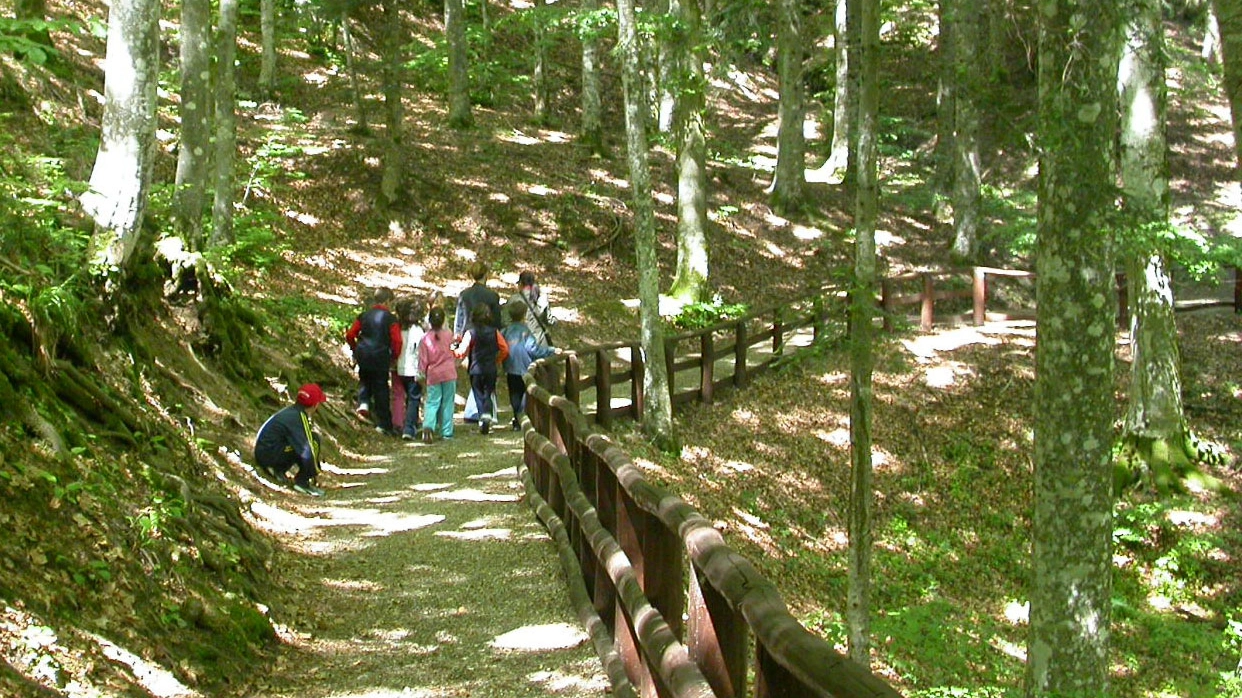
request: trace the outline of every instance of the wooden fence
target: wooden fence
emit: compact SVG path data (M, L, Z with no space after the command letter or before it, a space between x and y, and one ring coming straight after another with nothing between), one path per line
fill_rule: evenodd
M565 353L535 363L526 377L528 397L522 476L531 505L558 544L574 602L620 698L794 697L855 698L900 695L890 686L844 656L793 619L778 591L745 559L730 549L712 524L674 494L649 483L627 455L592 427L642 415L644 365L638 343L618 343ZM743 386L771 366L792 346L808 345L821 337L831 321L845 321L846 298L841 288L823 288L809 299L664 339L672 404L712 401L718 389ZM920 326L929 330L936 319L936 302L969 300L971 322L1035 316L1032 309L988 313L989 285L999 279L1030 282L1030 272L980 267L967 271L905 275L884 280L878 300L886 328L904 305L919 305ZM1242 306L1242 278L1235 273L1233 300L1194 304ZM1125 283L1119 278L1119 319L1126 317ZM747 694L748 675L754 683Z

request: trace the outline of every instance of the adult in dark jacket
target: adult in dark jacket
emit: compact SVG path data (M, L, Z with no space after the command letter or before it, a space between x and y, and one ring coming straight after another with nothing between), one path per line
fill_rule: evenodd
M315 485L315 479L319 471L320 437L313 427L312 416L327 398L318 384L306 384L299 389L295 403L273 414L261 427L256 438L254 456L257 467L278 483L287 484L289 479L286 472L293 466L298 466L292 487L298 492L312 496L322 496L325 492Z
M393 297L391 289L382 288L375 291L372 307L358 315L346 334L346 340L351 349L358 368L360 387L356 412L362 419L372 421L380 432L392 435L400 435L392 426L390 376L402 348L403 339L399 319L386 307Z
M497 292L487 287L488 267L483 261L474 261L468 271L474 283L462 292L458 298L455 317L454 330L455 339L460 341L468 326L472 321L472 311L475 306L482 304L487 306L490 314L490 324L499 330L503 319L501 312L500 299Z
M472 313L475 306L483 305L487 307L490 317L489 324L497 330L501 329L503 320L499 294L485 285L489 274L488 267L484 262L475 260L470 266L468 271L474 283L459 295L456 308L454 328L454 343L459 343L472 321ZM463 415L464 421L471 423L478 421L478 408L473 390L467 392L467 399ZM492 417L496 417L493 410Z

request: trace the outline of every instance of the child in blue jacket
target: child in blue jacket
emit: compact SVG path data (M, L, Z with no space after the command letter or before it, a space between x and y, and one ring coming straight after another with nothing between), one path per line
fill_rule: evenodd
M510 302L507 307L510 323L501 333L509 347L509 354L504 363L511 405L514 415L512 425L515 432L521 429L521 415L525 412L526 390L524 377L533 361L555 354L555 348L539 343L530 329L524 322L527 310L525 302Z

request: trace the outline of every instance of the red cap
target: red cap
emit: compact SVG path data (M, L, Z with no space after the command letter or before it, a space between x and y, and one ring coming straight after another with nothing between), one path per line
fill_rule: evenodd
M320 386L314 383L303 385L298 391L296 400L298 404L308 408L326 402L326 396Z

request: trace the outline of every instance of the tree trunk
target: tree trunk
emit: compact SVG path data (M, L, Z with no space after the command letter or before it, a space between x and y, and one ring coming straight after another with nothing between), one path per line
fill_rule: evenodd
M855 252L854 285L850 310L851 395L851 493L849 517L849 582L847 596L848 645L850 658L864 666L870 666L870 630L869 607L871 567L873 488L872 483L872 443L873 367L872 326L877 270L875 235L878 210L877 150L879 91L879 0L850 0L851 5L857 3L859 34L859 81L858 88L855 223Z
M803 185L805 178L805 153L803 91L802 81L804 52L801 30L801 0L777 0L778 18L777 49L779 81L779 110L780 116L777 161L770 190L772 208L779 213L786 214L795 211L803 205Z
M1159 0L1135 1L1127 18L1126 49L1121 62L1118 81L1121 104L1121 167L1125 205L1137 224L1167 225L1170 197L1166 131L1167 101L1164 36ZM1131 385L1125 429L1127 441L1150 453L1149 443L1162 442L1173 447L1156 451L1181 453L1186 427L1181 395L1180 364L1171 280L1162 254L1150 244L1144 244L1126 261L1131 302Z
M935 56L937 63L936 125L937 135L933 157L934 168L929 186L936 197L934 216L939 224L950 219L951 193L955 181L954 174L955 157L953 144L956 117L955 94L957 83L955 76L957 65L955 58L956 43L954 39L957 6L961 0L940 0L938 4L939 28Z
M708 225L707 204L706 142L704 124L704 114L707 83L703 68L700 0L676 0L671 7L680 19L684 32L675 46L678 69L678 82L683 85L677 105L677 159L678 187L677 268L669 293L672 297L688 303L707 300L710 292L708 280L709 259L706 229Z
M591 155L604 155L602 115L598 64L599 48L599 38L594 27L595 22L591 22L588 26L580 26L578 30L582 46L582 78L581 99L582 121L580 129L580 140ZM599 12L599 0L582 0L582 10L585 15L592 17Z
M211 41L211 0L183 0L181 4L180 51L181 75L181 96L179 111L181 123L173 207L178 232L189 250L201 251L204 246L203 222L210 165L212 96L210 87Z
M547 50L547 33L545 13L546 0L536 0L534 5L535 29L535 61L533 76L534 109L540 124L545 125L550 122L551 112L548 81Z
M381 200L385 206L392 206L400 200L403 190L404 173L402 80L403 68L401 45L400 11L396 0L383 0L381 5L383 13L383 25L379 30L383 56L382 74L385 109L384 167L381 183Z
M676 122L679 94L684 88L679 82L683 61L683 56L676 44L679 40L672 35L677 32L669 31L662 31L656 33L655 59L656 63L655 78L655 98L658 133L672 133ZM675 23L679 13L676 0L655 0L647 11L668 17L667 26Z
M91 268L105 280L105 285L111 290L124 271L140 239L150 183L156 122L155 118L159 65L158 54L158 25L160 5L152 0L113 0L109 14L101 139L88 190L80 197L83 208L95 223L90 255Z
M1115 0L1040 0L1040 17L1038 134L1040 141L1036 270L1038 307L1034 420L1034 501L1030 614L1025 692L1031 698L1058 696L1107 696L1108 688L1112 574L1112 446L1115 403L1113 373L1116 313L1111 222L1114 212L1118 119L1116 80L1122 38L1120 9Z
M953 155L952 187L954 233L950 256L961 262L976 262L980 217L980 189L981 185L979 143L981 88L983 80L980 58L981 23L984 9L982 0L944 0L952 6L952 56L954 88L953 93L953 134L951 151Z
M668 451L675 449L676 441L673 429L671 403L659 306L659 273L657 253L657 241L648 162L645 101L643 97L644 84L640 70L638 37L632 0L617 0L619 38L625 107L627 148L634 212L635 243L637 255L641 325L640 338L645 361L644 382L645 399L642 419L643 429L659 448Z
M346 62L346 69L349 79L351 96L354 104L357 116L357 124L356 129L360 134L369 132L369 123L355 62L356 50L349 14L345 11L340 18L340 24L344 47L344 51Z
M264 99L271 99L275 91L276 43L276 17L275 0L260 0L261 37L262 47L259 82L259 91Z
M454 128L468 128L473 122L471 109L468 67L468 51L463 0L445 0L445 29L449 51L448 86L449 124Z
M1242 0L1213 0L1221 41L1220 49L1222 57L1224 87L1231 109L1235 150L1237 166L1242 168Z
M849 68L849 35L847 17L847 0L835 0L834 19L834 47L835 75L833 117L833 128L829 156L823 165L813 174L808 173L807 180L839 184L846 180L849 162L850 140L849 134L855 107Z
M217 79L215 89L216 138L215 145L215 187L212 213L213 227L209 247L215 248L230 244L234 241L233 218L234 192L233 186L236 151L235 72L236 39L238 8L238 0L220 0L220 17L217 32Z

